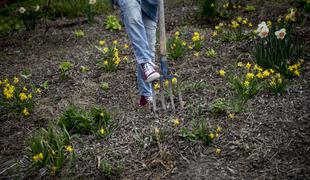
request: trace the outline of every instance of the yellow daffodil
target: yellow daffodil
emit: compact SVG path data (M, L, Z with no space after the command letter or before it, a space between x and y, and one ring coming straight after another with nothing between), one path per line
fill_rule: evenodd
M108 61L106 59L104 62L104 65L108 65Z
M129 48L129 45L128 44L124 44L124 48L125 50Z
M240 17L237 17L237 21L240 22L243 20L242 17L238 16Z
M168 88L169 84L169 82L170 81L166 80L164 82L164 87L167 88Z
M188 45L188 49L190 49L190 50L194 48L190 45L189 47Z
M217 31L213 31L212 33L212 37L216 37L218 35Z
M263 71L263 77L267 77L270 76L270 72L268 70L264 70L266 71Z
M100 114L100 117L104 117L104 113L102 111Z
M30 114L27 108L24 108L22 112L25 116L31 115Z
M219 69L218 74L223 77L223 75L224 77L226 72L224 70L220 70Z
M107 53L109 49L106 47L104 49L103 47L103 52L106 53Z
M32 99L33 95L32 97L32 93L29 93L28 95L28 99Z
M32 159L36 162L44 159L43 153L40 153L34 156L33 157Z
M248 24L249 27L253 27L253 25L251 22L249 23Z
M159 83L155 83L154 86L154 90L157 91L160 89L160 84Z
M24 93L20 93L19 96L21 101L23 101L27 99L27 95Z
M15 80L13 80L16 85L19 81L20 80L16 77L12 78Z
M260 71L260 73L263 69L259 66L256 64L255 64L253 69L256 70Z
M179 30L178 32L177 30L175 33L175 36L179 36L180 34Z
M269 19L267 22L267 26L270 27L272 26L272 23Z
M235 118L235 114L233 113L229 113L228 116L229 119L234 119Z
M218 137L219 139L219 134L217 132L215 135L216 140Z
M172 79L172 85L176 85L177 83L177 79L178 78L174 77Z
M248 69L250 69L252 65L249 63L247 63L245 67Z
M199 52L195 52L194 55L195 57L199 57Z
M221 127L218 126L216 130L217 133L221 132L222 128L221 130Z
M254 78L254 74L252 73L247 73L246 75L246 79L250 80Z
M113 42L113 45L117 45L118 43L117 39L116 41L115 39Z
M250 82L246 80L245 82L244 80L243 86L245 87L249 87L250 83Z
M105 43L105 41L104 40L100 40L99 43L99 45L103 46Z
M256 77L260 78L260 79L264 77L262 73L261 74L260 72L256 74Z
M37 94L41 94L41 92L42 92L40 88L37 88L36 91Z
M128 61L128 57L126 56L125 55L123 59L125 63L126 62Z
M26 92L29 90L25 87L23 87L23 91Z
M238 62L237 65L237 67L243 67L245 65L241 62Z
M173 121L174 126L176 126L180 125L180 120L178 118Z
M212 141L214 138L214 134L212 133L210 133L209 136Z
M105 131L102 127L100 130L100 134L103 135L105 134Z
M187 44L184 40L182 43L182 46L186 46Z
M221 149L217 148L216 147L215 153L218 155L222 154L221 153Z
M72 146L67 146L65 147L67 152L72 153L74 150Z
M294 75L299 76L300 76L300 72L298 70L294 70L293 74L294 72Z

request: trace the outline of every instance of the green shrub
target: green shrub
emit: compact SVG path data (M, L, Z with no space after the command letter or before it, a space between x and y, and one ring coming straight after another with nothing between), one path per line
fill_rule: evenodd
M203 16L212 17L216 16L217 14L217 0L199 0L199 5L201 13Z
M199 110L194 110L192 119L191 123L188 128L187 126L181 128L180 136L190 140L192 141L197 140L203 141L202 142L207 145L211 143L214 137L212 137L210 136L210 132L211 132L206 123L206 119L200 114L202 114L201 109L197 109Z
M35 102L36 98L40 95L41 91L40 89L35 89L35 88L32 82L28 79L24 78L15 77L11 80L7 79L9 78L0 79L0 118L4 117L5 116L11 116L22 115L25 117L31 115Z
M104 70L109 72L116 71L118 68L121 61L120 54L119 56L119 51L118 42L115 40L112 45L109 45L105 47L95 46L95 47L99 52L99 62L102 66Z
M59 119L58 123L60 126L64 126L70 133L71 134L95 134L99 137L107 138L112 132L115 127L114 123L111 122L111 118L109 112L102 108L93 107L90 111L86 111L72 106L67 109Z
M49 169L52 176L56 175L66 163L73 163L76 157L74 149L71 144L71 138L69 134L65 128L59 128L50 122L48 125L47 129L43 128L41 129L27 140L27 151L32 160L32 166L38 169L44 167Z
M227 106L227 104L224 98L218 98L214 100L210 103L209 108L209 110L213 113L219 114L221 113L225 113Z
M121 30L121 26L119 22L119 21L116 16L112 15L110 15L109 17L108 15L106 22L105 21L105 26L106 30L108 30L112 31L119 30L117 31Z
M167 43L168 56L174 60L178 60L176 59L183 57L187 49L187 43L179 38L180 34L178 31L177 31L173 37L169 38L168 42Z
M59 68L61 72L61 77L62 81L65 77L69 76L68 75L69 70L73 67L73 64L72 63L68 61L66 61L62 62L59 66Z
M31 30L35 29L38 19L39 21L40 15L40 6L38 5L34 7L23 8L25 7L20 7L19 10L20 15L24 25L26 29L27 30Z

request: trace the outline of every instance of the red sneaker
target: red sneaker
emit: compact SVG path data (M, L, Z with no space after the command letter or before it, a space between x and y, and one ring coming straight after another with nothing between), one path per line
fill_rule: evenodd
M156 66L152 63L145 63L141 64L141 65L144 75L144 80L149 83L150 82L151 82L159 78L160 78L160 74L156 71L154 67Z
M142 107L144 107L148 105L148 104L152 102L152 97L142 96L141 96L139 105Z

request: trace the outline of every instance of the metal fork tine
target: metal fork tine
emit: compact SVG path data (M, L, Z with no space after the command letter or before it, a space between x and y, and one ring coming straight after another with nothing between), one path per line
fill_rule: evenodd
M163 110L166 110L165 100L164 95L164 90L163 79L161 79L160 82L160 90L159 91L161 95L161 102Z
M173 95L172 86L172 78L169 78L168 80L169 84L168 82L169 86L169 94L172 108L174 113L175 113L175 107Z
M152 85L152 92L153 104L152 102L153 106L153 111L156 117L156 109L157 111L156 102L156 96L155 91L152 83L151 87Z
M180 81L178 78L177 85L178 96L179 98L180 108L183 109L184 107L182 96L180 85Z

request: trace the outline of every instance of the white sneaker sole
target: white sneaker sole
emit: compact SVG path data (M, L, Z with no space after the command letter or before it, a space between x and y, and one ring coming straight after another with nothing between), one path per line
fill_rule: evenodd
M155 80L160 78L160 74L157 72L154 73L148 77L149 78L145 81L148 83L149 83Z

